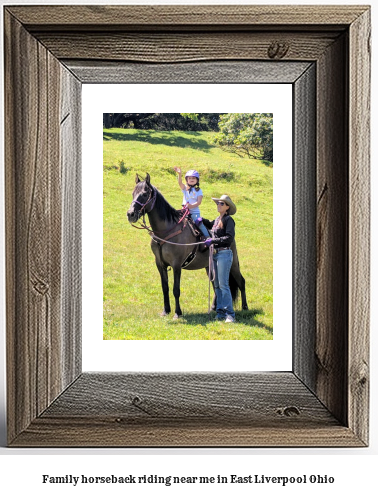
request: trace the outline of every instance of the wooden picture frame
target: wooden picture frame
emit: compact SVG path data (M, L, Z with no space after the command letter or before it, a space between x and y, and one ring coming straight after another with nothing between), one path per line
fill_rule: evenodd
M370 7L362 6L5 6L5 138L7 342L7 409L8 445L17 447L138 446L281 446L368 446L369 343L369 215ZM294 114L294 250L293 371L278 373L81 373L81 347L80 96L82 83L130 81L214 82L215 75L223 81L291 82L293 86Z

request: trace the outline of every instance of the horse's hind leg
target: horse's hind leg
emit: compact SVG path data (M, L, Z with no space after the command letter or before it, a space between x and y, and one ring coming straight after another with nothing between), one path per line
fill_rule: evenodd
M230 272L235 280L239 289L241 293L242 305L242 309L244 310L248 310L248 308L245 289L245 280L240 271L239 267L237 266L232 266Z
M161 278L161 282L164 299L164 308L161 314L161 316L165 316L171 312L171 310L169 298L169 289L167 266L158 265L157 263L157 267L159 271Z
M230 274L234 279L241 293L242 303L242 310L248 310L245 288L245 280L240 271L240 268L238 256L235 242L231 245L233 252L233 262L230 270Z

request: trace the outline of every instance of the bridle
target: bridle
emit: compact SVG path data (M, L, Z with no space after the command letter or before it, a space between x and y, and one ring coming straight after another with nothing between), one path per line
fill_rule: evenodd
M152 185L147 202L143 204L137 200L132 200L142 206L139 210L140 215L142 212L143 222L140 227L133 224L130 224L134 227L138 229L146 229L149 233L162 241L166 242L167 241L157 237L155 233L158 231L153 232L151 226L147 226L145 219L145 214L151 212L153 209L156 201L157 195L157 190ZM188 215L190 212L188 208L183 208L182 211L183 213L175 227L179 225ZM147 212L146 207L150 202L152 201L151 207ZM172 231L172 227L168 232ZM139 215L138 219L142 216Z
M149 232L151 229L151 227L146 225L145 218L145 214L151 212L153 209L156 201L157 195L157 191L153 186L149 192L149 196L147 202L143 204L137 200L133 200L135 204L136 203L137 203L142 207L139 209L138 220L142 214L143 219L143 223L141 223L141 227L131 224L134 227L138 229L147 229ZM146 209L147 205L152 201L151 208L147 211Z
M145 208L152 199L152 205L149 211L150 212L154 207L156 200L157 193L156 189L152 187L152 188L149 193L149 196L147 202L143 204L137 200L134 200L134 203L139 203L137 204L141 205L141 210L140 208L139 212L146 209ZM148 213L145 211L144 211L144 213Z

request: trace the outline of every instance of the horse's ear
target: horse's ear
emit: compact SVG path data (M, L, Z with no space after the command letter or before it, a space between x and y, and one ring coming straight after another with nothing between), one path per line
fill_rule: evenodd
M136 174L135 181L136 185L137 184L142 181L140 180L142 179L140 179L138 174Z
M150 185L150 176L147 172L145 180L146 182L146 183Z

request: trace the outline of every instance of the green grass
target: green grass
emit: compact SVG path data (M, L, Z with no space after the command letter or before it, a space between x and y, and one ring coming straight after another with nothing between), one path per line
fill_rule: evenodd
M104 280L103 285L104 339L228 340L268 340L273 338L273 169L261 161L238 158L211 145L212 132L165 132L122 129L104 130L104 219L103 223L104 239ZM182 272L180 301L184 316L175 322L171 316L161 318L159 314L163 308L163 298L159 276L150 247L150 238L147 232L133 228L127 221L126 214L131 202L136 172L144 177L147 172L151 175L151 181L174 207L181 208L182 195L172 166L180 166L184 172L195 167L200 173L204 198L200 208L202 216L212 219L218 215L212 197L229 194L239 209L234 217L236 224L236 237L241 271L246 280L246 288L249 311L241 311L240 301L235 307L237 323L227 324L210 320L208 314L208 282L205 270ZM174 312L173 283L173 272L169 272L171 306Z

